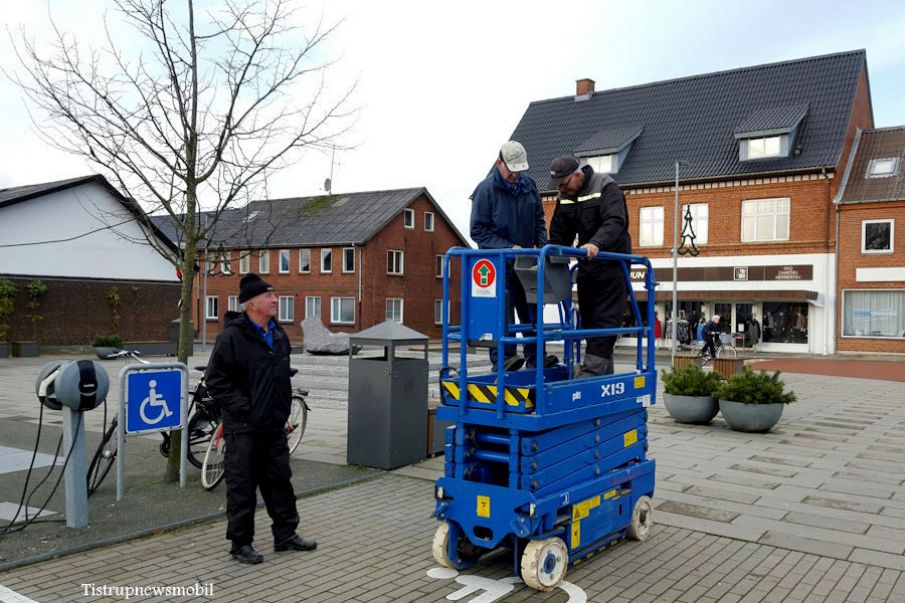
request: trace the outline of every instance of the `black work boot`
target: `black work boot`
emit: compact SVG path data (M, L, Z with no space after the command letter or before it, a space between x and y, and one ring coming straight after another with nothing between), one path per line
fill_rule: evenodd
M262 555L256 552L254 548L250 544L246 544L232 550L231 553L232 557L241 563L248 564L258 564L262 563L264 559Z
M274 549L276 552L289 551L314 551L317 547L317 543L312 539L301 538L297 533L287 540L280 543L274 543Z

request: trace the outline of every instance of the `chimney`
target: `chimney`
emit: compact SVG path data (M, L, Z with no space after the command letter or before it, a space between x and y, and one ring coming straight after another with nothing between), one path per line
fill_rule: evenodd
M591 97L595 90L595 82L591 79L586 78L584 79L576 80L576 100L585 100Z

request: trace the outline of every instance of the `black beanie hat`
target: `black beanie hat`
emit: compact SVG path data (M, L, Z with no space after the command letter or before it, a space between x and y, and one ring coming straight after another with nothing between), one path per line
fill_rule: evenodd
M241 279L240 284L239 304L244 303L261 294L274 290L274 288L260 278L260 276L254 273L250 273Z

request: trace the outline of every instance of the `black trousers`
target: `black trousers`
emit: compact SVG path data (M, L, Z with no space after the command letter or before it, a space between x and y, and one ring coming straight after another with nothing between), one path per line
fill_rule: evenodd
M586 272L579 268L577 279L579 310L583 329L598 328L617 328L622 326L627 300L627 291L625 279L618 264L612 267L598 268L594 273ZM586 345L586 354L611 359L617 336L606 336L589 338Z
M226 434L225 478L227 486L227 517L228 521L226 538L232 541L234 550L253 541L254 535L254 516L257 503L256 492L259 487L268 513L273 522L271 528L275 544L289 539L295 534L299 522L294 491L291 481L291 472L287 439L284 430L262 432Z

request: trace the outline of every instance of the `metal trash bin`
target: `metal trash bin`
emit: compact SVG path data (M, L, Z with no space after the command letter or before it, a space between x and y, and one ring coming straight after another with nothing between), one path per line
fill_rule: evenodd
M180 333L180 319L178 318L171 321L170 332L170 342L175 345L173 356L178 354L179 337ZM189 348L187 354L189 356L193 355L194 343L194 338L192 335L189 339ZM193 326L193 322L189 322L189 329L194 334L192 330Z
M424 460L426 456L428 397L428 374L429 366L427 352L428 337L394 321L387 321L350 337L347 463L387 469L395 468ZM408 345L423 345L424 358L396 357L396 347ZM379 346L383 348L382 356L368 355L365 346ZM353 356L350 351L362 345L362 352Z

